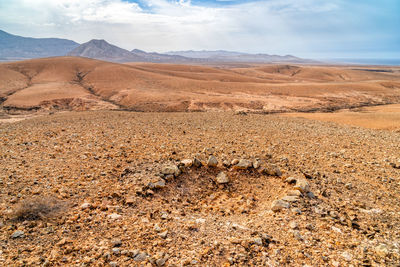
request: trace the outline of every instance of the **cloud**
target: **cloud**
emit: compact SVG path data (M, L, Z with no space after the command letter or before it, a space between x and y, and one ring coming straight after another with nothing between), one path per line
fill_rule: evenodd
M137 48L149 51L158 51L192 49L227 49L251 52L260 52L317 57L325 55L340 55L362 51L398 52L400 37L396 34L398 30L391 25L399 18L400 8L392 8L397 0L383 0L378 4L371 0L355 0L351 1L337 0L326 2L315 0L222 1L170 0L56 0L0 0L0 28L19 35L39 37L51 36L72 39L79 42L85 42L93 38L100 38L128 49Z

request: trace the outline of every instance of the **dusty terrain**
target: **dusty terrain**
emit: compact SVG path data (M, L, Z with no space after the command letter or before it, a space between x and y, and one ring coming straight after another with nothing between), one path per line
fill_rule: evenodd
M400 144L400 136L397 132L366 129L304 119L261 114L237 115L232 112L180 113L140 113L117 111L87 111L59 113L0 125L0 265L7 266L136 266L230 266L398 266L400 262ZM219 161L216 167L189 167L189 161L180 160L196 158L206 164L211 154ZM249 159L252 164L242 169L237 169L244 161L226 167L233 159ZM278 210L275 205L277 199L287 199L279 202L285 206ZM221 179L220 172L224 172L227 179ZM165 175L172 170L176 175Z
M0 64L0 101L3 115L24 111L124 109L139 111L198 111L245 110L262 113L292 111L328 111L352 107L381 104L394 104L400 102L400 67L319 66L232 64L205 66L141 63L119 64L83 58L59 57Z
M298 117L316 120L334 122L339 124L343 124L363 127L373 129L379 129L395 131L400 131L400 104L394 104L392 105L388 105L368 107L359 108L348 110L349 109L341 110L336 112L328 113L317 113L319 112L311 113L289 113L283 115L285 116L294 117Z

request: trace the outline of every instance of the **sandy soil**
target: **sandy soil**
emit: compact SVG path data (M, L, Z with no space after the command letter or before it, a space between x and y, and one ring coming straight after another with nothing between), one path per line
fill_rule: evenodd
M343 124L357 126L373 129L381 129L395 131L400 131L400 105L396 104L392 105L388 105L369 107L360 108L351 110L341 110L340 112L326 113L292 113L284 114L284 116L293 117L298 117L316 120L333 122Z
M93 266L231 266L397 266L400 262L399 245L400 221L400 135L394 132L357 128L319 121L260 114L238 115L230 112L180 113L141 113L114 111L58 113L0 126L0 265L7 266L72 266L76 265ZM183 167L184 159L198 158L205 166L211 154L219 161L216 167ZM240 170L236 164L229 166L234 159L250 159L250 167ZM273 212L273 202L283 198L287 206ZM216 176L224 171L229 180L221 184ZM20 210L23 202L41 204L36 210L30 205ZM297 179L294 185L287 182L290 176ZM170 172L171 167L176 176L161 174ZM270 172L277 167L282 173ZM183 173L176 172L179 165Z

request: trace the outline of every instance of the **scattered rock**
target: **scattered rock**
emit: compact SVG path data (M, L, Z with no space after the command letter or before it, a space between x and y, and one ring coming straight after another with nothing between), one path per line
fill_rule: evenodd
M251 168L252 168L253 164L252 161L244 159L241 159L235 166L234 164L234 169L245 170Z
M265 166L262 171L263 174L271 176L278 176L278 177L282 176L282 172L281 171L276 165L272 164L269 164Z
M167 166L163 166L161 170L161 173L165 175L174 175L175 177L179 176L180 172L179 168L175 165L165 165Z
M218 161L216 157L212 155L208 158L207 165L209 167L216 167L218 165Z
M295 202L299 201L299 197L297 196L291 196L287 195L289 196L285 196L281 199L288 202Z
M160 237L165 239L166 238L168 234L168 230L166 230L158 234Z
M134 258L134 261L139 262L145 261L147 258L147 254L143 252L140 252L142 253L138 253Z
M227 176L225 172L220 172L217 176L216 178L216 182L219 184L225 184L229 183L229 177Z
M185 159L180 162L187 168L190 168L193 164L193 160L191 159Z
M346 185L345 183L345 188L349 190L353 189L352 188L352 184L351 183L347 183Z
M109 218L114 220L122 218L122 215L115 213L111 213L113 214L109 214L108 217Z
M231 165L236 165L240 162L239 161L238 159L234 159L231 161Z
M294 196L301 197L302 195L301 191L297 190L291 190L287 192L288 196Z
M196 156L193 160L193 166L197 168L201 167L202 165L202 163Z
M292 229L298 229L298 223L296 221L292 221L289 223L289 227Z
M381 257L387 257L385 256L389 255L390 251L387 245L385 244L379 244L379 245L374 248L376 249L374 249L377 255Z
M115 247L116 248L112 248L112 253L115 255L119 256L121 253L120 254L120 249Z
M109 265L111 267L117 267L118 265L118 263L113 261L114 262L110 262Z
M275 212L279 211L283 209L288 209L290 206L291 205L287 202L283 200L274 200L271 205L271 210Z
M115 247L120 247L122 245L122 241L119 239L115 239L111 241L112 246Z
M307 180L303 179L300 179L296 180L296 185L295 183L294 189L300 190L302 193L306 193L310 191L310 186Z
M25 237L25 232L20 230L18 230L14 232L11 236L11 238L15 239L17 238L21 238Z

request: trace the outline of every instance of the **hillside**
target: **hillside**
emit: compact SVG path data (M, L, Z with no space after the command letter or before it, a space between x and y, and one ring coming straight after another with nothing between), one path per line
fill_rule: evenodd
M344 108L400 102L400 68L385 68L377 69L369 67L359 68L348 67L285 65L248 65L225 67L144 63L119 64L84 58L68 57L59 57L0 64L0 95L4 111L33 110L65 110L76 109L81 110L119 108L140 111L177 111L246 110L261 113L291 111L329 111Z
M0 60L16 60L47 57L62 56L66 55L70 51L80 45L73 41L65 39L51 38L31 38L14 35L8 33L0 30Z

